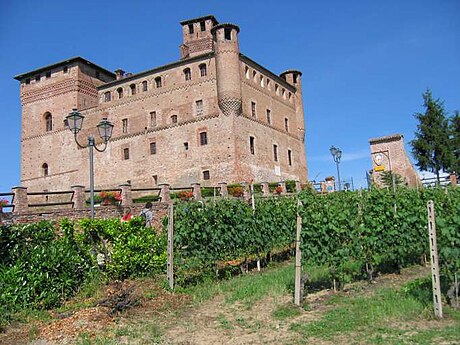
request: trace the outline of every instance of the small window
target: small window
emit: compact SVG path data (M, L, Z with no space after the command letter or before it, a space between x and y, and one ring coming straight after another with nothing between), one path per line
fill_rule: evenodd
M283 99L286 99L286 93L284 87L282 90L282 95Z
M25 80L25 84L28 85L30 84L30 78L28 78Z
M230 40L232 39L231 34L231 30L232 32L231 28L225 28L224 31L224 36L225 40Z
M150 127L156 127L157 123L157 116L156 111L152 111L151 113L150 111Z
M253 156L255 153L255 148L254 144L255 142L255 138L252 136L250 136L250 141L249 139L250 145L250 152Z
M63 69L63 73L68 73L68 66L64 66Z
M124 148L123 151L123 159L125 160L129 160L130 156L129 158L129 148Z
M46 72L46 77L47 79L51 78L51 72L49 71Z
M200 144L201 146L209 144L208 143L207 132L200 132Z
M185 151L188 151L189 149L189 143L188 142L184 142L184 147Z
M290 150L288 150L288 162L289 166L292 166L292 151Z
M142 84L142 88L143 92L146 92L148 90L148 86L147 81L143 81Z
M162 79L161 77L157 77L153 80L155 80L155 84L156 88L161 88L162 86Z
M131 95L135 95L136 93L136 85L134 84L132 84L130 85Z
M276 83L275 85L275 92L278 96L279 94L279 87Z
M118 98L119 99L123 98L123 90L122 88L118 88L117 90Z
M191 79L191 72L190 68L187 68L183 70L185 81L190 81Z
M200 64L199 67L200 71L200 75L201 77L205 77L207 74L207 69L206 64Z
M270 125L271 125L271 110L269 109L266 110L267 123Z
M152 175L154 181L154 185L158 185L158 175Z
M178 121L178 115L173 115L170 117L171 121L172 124L176 124Z
M253 71L253 75L252 78L253 76L253 81L256 82L256 80L257 72L255 71Z
M267 89L271 90L271 86L270 81L268 78L266 84L267 85Z
M262 76L260 76L260 86L263 87L264 87L264 80Z
M110 102L111 100L111 93L112 92L108 91L104 93L104 101L106 102Z
M189 34L193 34L194 32L194 25L192 24L188 24L188 26Z
M37 75L35 78L35 81L38 82L40 81L41 77L41 75Z
M256 104L255 102L251 102L251 113L252 117L256 117Z
M200 23L200 27L201 31L206 31L206 25L205 21L201 21Z
M203 115L203 101L201 100L197 100L196 103L196 115L199 116Z
M292 101L292 95L290 91L288 94L288 98L291 103Z
M249 79L250 77L249 69L246 65L245 70L245 75L246 79Z
M128 133L128 119L124 118L126 119L122 119L122 133Z
M289 122L288 118L284 118L284 123L285 129L288 133L289 129Z
M53 130L52 117L51 113L47 112L46 114L45 112L45 130L48 132Z
M278 160L278 147L275 143L273 146L273 157L275 162L279 161Z
M297 82L297 74L293 74L293 83L296 84Z
M209 180L210 178L210 174L209 170L205 170L204 172L203 170L203 180Z
M156 146L156 142L151 142L150 145L150 154L153 155L157 153Z
M49 175L49 170L47 162L46 164L45 162L42 166L42 175L46 177L47 176Z

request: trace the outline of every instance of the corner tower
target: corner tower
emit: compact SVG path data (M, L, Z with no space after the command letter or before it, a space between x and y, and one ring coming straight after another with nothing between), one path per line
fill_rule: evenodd
M296 130L299 136L302 140L304 142L305 125L304 120L304 113L302 97L302 86L301 79L302 73L297 70L288 70L280 74L280 77L284 79L287 82L295 87L296 91L294 95L294 99L296 122L297 126Z
M218 24L218 23L214 16L210 15L206 16L183 21L181 22L183 34L183 43L180 47L181 59L197 56L208 52L212 52L212 38L211 29Z
M217 80L217 86L218 106L225 115L240 115L242 111L241 78L240 75L240 62L239 55L240 55L238 39L239 27L233 24L220 24L212 28L213 41L216 64Z

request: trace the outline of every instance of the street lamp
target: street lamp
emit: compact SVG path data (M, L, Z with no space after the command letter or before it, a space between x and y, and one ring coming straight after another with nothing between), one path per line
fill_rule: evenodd
M91 219L94 219L94 172L93 149L99 152L102 152L106 150L108 142L112 136L112 132L114 125L105 118L103 118L97 126L97 129L100 137L103 141L104 145L103 149L98 149L95 142L94 136L91 133L88 137L88 141L90 164L90 191ZM84 116L74 108L69 114L66 118L68 123L69 130L74 134L75 141L80 148L84 148L85 146L80 144L77 139L77 133L81 130L83 122Z
M340 174L339 169L339 165L342 153L342 152L340 149L333 146L331 146L330 151L336 164L337 170L338 184L338 188L340 192L341 189Z

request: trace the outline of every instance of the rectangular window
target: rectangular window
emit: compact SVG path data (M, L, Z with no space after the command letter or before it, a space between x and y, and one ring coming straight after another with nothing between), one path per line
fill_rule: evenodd
M128 119L122 119L122 133L128 133Z
M150 111L150 127L156 127L157 123L157 118L156 111L152 111L151 113Z
M203 180L209 180L210 178L210 174L209 170L205 170L204 172L203 170Z
M46 76L47 80L49 78L51 78L51 72L49 71L47 73L46 71Z
M196 115L199 116L203 114L203 101L201 100L197 100L196 103Z
M253 136L250 136L250 152L253 156L255 153L255 149L254 145L255 139Z
M224 36L225 40L231 40L231 28L225 28L224 31Z
M206 145L208 144L207 133L208 132L200 132L200 144L201 146Z
M156 146L156 142L151 142L150 145L150 154L153 155L157 153Z
M292 166L292 151L290 150L288 150L288 162L289 166Z
M30 78L27 78L25 81L26 86L27 85L30 84Z
M194 25L192 24L188 24L189 34L193 34L194 32Z
M35 81L38 82L40 81L41 77L41 75L37 75L35 78Z
M123 159L125 160L129 160L129 148L124 148L123 151Z
M284 120L285 124L284 122L285 126L285 129L288 133L289 129L289 123L288 118L285 118Z
M255 102L251 102L251 111L252 117L256 117L256 104Z
M188 142L184 142L184 147L185 151L188 151L189 147L189 143Z
M64 66L63 69L63 73L68 73L68 66Z
M269 109L266 110L267 123L270 125L271 125L271 110Z
M200 27L201 31L205 31L206 29L206 25L205 21L201 21L200 23Z
M273 157L275 162L279 161L278 160L278 147L275 143L273 146Z

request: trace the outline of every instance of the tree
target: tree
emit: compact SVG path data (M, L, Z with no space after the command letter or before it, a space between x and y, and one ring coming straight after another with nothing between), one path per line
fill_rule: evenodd
M450 171L455 172L458 174L460 173L460 114L457 110L454 115L450 120L450 134L453 159Z
M394 178L394 182L395 188L403 186L407 183L405 180L400 174L394 173L391 171L383 171L381 175L381 181L383 186L389 188L393 188L393 180Z
M419 121L415 135L415 139L411 141L412 151L416 161L416 165L422 170L431 172L436 174L437 180L439 184L439 175L440 171L448 171L452 164L453 158L451 147L451 142L449 138L449 123L443 103L440 99L434 99L429 89L423 94L425 113L417 113L413 116Z

